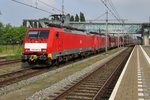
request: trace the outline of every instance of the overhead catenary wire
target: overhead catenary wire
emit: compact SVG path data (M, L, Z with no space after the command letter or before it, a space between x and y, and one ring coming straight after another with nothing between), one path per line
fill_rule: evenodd
M114 12L115 12L119 19L121 19L121 17L120 16L113 3L112 0L108 0L108 3L111 7Z
M53 9L54 10L58 11L59 12L63 12L61 10L55 7L53 7L53 6L46 3L40 0L37 1L44 5Z
M113 14L108 12L108 14L112 17L114 17ZM118 19L122 21L123 19ZM122 24L120 21L118 22L121 24ZM116 19L112 20L113 21ZM109 21L111 21L110 19ZM126 19L124 19L124 20L125 20ZM118 21L118 20L117 19L117 21Z
M62 10L59 9L51 5L44 2L40 0L38 0L39 2L40 3L50 8L53 8L51 9L60 13L62 13ZM68 11L64 8L63 7L64 11L64 14L69 14L70 11ZM64 3L64 1L62 2ZM64 4L62 5L64 6Z
M114 17L118 20L118 23L119 21L122 25L122 33L124 33L124 21L126 20L121 19L120 15L119 14L115 8L111 0L104 0L106 1L102 0L101 1L112 15ZM118 32L118 34L118 40L119 42L119 38L120 36ZM118 41L118 48L120 44L119 43ZM123 42L124 42L124 36L123 38ZM109 4L109 5L108 6L108 4ZM125 43L123 43L123 44L124 44Z
M106 15L106 12L102 14L93 20L97 20L102 17Z
M110 9L106 3L108 0L107 1L105 0L100 0L108 10L118 22L123 23L121 22L120 22L120 18L117 17L115 13L111 10L113 8L111 6L111 9Z
M37 5L35 6L24 3L16 0L11 0L13 1L20 4L33 8L41 11L46 12L44 13L55 14L51 12L37 7Z
M114 6L113 2L111 0L107 0L109 5L116 16L117 17L119 18L117 19L121 19L121 18L118 12Z
M110 12L111 12L114 17L119 21L120 21L117 17L112 11L106 4L103 0L101 0L102 2L108 10Z
M114 17L115 19L112 19L111 20L109 19L109 21L118 21L119 23L121 23L121 24L124 23L125 19L123 19L120 16L113 3L111 0L101 0L101 1L109 11L108 14L111 14L112 17ZM103 17L106 14L106 12L101 15L93 20L90 21L105 21L106 19L105 20L104 19L98 20L99 18ZM107 5L106 2L107 2ZM105 14L103 15L103 14ZM110 12L110 13L109 12ZM116 19L116 20L115 20Z
M123 23L123 21L121 19L119 14L115 8L111 0L100 0L104 5L107 9L106 14L106 42L105 51L107 54L107 41L108 43L107 39L108 35L107 37L108 33L108 13L109 15L108 10L112 15L118 22ZM118 41L119 41L119 37L120 37L118 33ZM119 46L119 42L118 43L118 48Z
M62 13L62 10L59 9L55 7L53 7L53 6L48 4L40 0L37 0L35 1L35 6L32 5L30 5L26 3L17 0L11 0L17 3L42 11L43 11L47 13L50 13L50 14L55 14L57 10L57 12ZM51 11L45 10L38 7L38 4L40 3L52 9L51 9L53 12L50 12ZM64 13L66 14L66 13L69 13L65 11ZM54 12L54 13L53 13Z

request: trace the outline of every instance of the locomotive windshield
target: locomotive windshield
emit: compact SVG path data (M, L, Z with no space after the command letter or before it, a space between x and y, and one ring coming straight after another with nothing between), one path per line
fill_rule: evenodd
M49 30L31 30L33 31L29 31L28 34L28 38L48 38L49 32Z

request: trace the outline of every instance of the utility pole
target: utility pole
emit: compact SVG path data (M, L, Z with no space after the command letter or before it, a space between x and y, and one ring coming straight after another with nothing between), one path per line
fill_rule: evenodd
M125 36L124 31L124 20L122 20L122 29L123 41L123 48L124 46L124 42L125 44L124 39L125 41L124 36Z
M119 39L120 41L119 36L119 31L118 33L118 49L119 47L120 42Z
M108 45L108 8L106 11L106 39L105 52L107 55L108 47L107 49ZM107 7L107 0L105 0L106 4Z
M64 0L62 0L62 15L64 15Z
M65 17L64 12L64 0L62 0L62 11L61 22L61 26L62 24L63 26Z
M106 12L106 40L105 51L107 54L108 48L107 49L108 46L108 9Z

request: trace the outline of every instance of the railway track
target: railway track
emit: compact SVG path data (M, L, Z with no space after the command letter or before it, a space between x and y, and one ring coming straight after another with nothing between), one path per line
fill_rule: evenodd
M19 59L15 59L17 60L1 60L0 62L0 66L5 65L17 63L22 61Z
M5 58L7 57L0 57L0 61L3 60L7 59Z
M62 67L73 63L77 62L81 60L81 58L77 58L79 59L76 59L72 61L62 63L57 65L58 64L54 65L52 66L54 67L45 67L43 68L39 66L40 67L36 67L34 68L33 66L33 69L30 65L30 68L26 68L13 72L5 74L0 75L0 88L3 87L4 87L11 84L18 82L24 79L27 79L34 76L39 75L46 72L57 69L58 68L53 66L55 66Z
M112 91L115 84L115 80L116 82L122 70L133 48L130 48L128 49L113 59L104 65L100 67L95 71L90 74L88 74L85 76L81 78L75 82L72 83L72 86L67 86L65 89L58 92L54 95L51 95L47 98L54 100L95 100L108 99L110 94Z
M0 62L5 61L6 61L6 57L0 57Z
M57 69L57 67L48 67L46 68L41 68L43 69L39 68L33 68L35 69L30 68L26 68L25 70L25 68L14 72L1 75L0 76L0 88L3 87L4 87L11 84L18 82L22 80L27 79L34 76L39 75L46 72ZM72 61L70 61L66 63L62 63L59 65L56 66L61 67L74 63L75 62L79 62L77 61L81 60L81 58L77 59L76 59Z
M25 79L38 75L51 70L49 69L51 68L47 68L40 70L42 69L36 69L28 68L24 68L26 69L22 69L14 72L1 75L0 76L0 88L11 84L15 83L24 79Z

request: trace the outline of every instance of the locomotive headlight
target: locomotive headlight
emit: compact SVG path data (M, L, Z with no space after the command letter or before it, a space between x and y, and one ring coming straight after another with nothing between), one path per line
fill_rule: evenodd
M52 53L48 54L48 58L52 59L52 54L50 54Z
M29 52L31 50L29 49L25 49L26 52Z
M46 49L41 49L41 52L46 52Z

